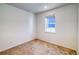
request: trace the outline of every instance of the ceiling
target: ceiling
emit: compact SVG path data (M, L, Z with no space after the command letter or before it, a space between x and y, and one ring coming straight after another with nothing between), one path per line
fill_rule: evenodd
M60 7L68 4L69 3L8 3L8 4L13 6L24 10L30 12L34 13L38 13L46 11L52 9Z

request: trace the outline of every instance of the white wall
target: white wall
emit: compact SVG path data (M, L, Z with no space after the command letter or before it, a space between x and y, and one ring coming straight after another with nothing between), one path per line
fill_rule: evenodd
M76 14L77 16L76 11L76 4L72 4L74 5L70 5L62 7L57 9L42 13L38 14L37 15L37 38L43 40L56 44L62 46L76 50L77 46L76 48L76 39L77 39L76 35L77 37L76 33L77 23L76 25L77 19ZM56 18L56 33L46 33L45 31L45 27L44 22L45 24L44 20L45 16L52 15L55 14Z
M77 50L76 49L76 45L77 47L76 42L77 44L76 40L77 36L76 38L76 26L77 28L76 22L77 18L76 20L77 13L76 15L76 6L75 4L67 6L57 9L42 13L41 13L37 15L36 14L37 19L35 20L34 16L35 17L33 14L22 10L8 5L6 4L0 4L0 51L6 50L7 49L18 45L31 40L35 38L36 38L47 41L52 43L57 44L61 46L62 46L73 49ZM57 25L56 29L56 33L45 33L44 28L45 28L44 25L44 17L52 14L55 14L56 18ZM38 33L35 33L35 29L38 31L36 32ZM35 25L37 25L37 29L35 27ZM36 34L37 36L34 35Z
M0 51L2 51L9 48L13 47L19 44L21 44L25 42L29 41L35 38L35 31L34 27L35 29L34 24L34 15L33 14L20 9L10 6L6 4L0 4Z
M78 47L78 55L79 53L79 3L78 5L78 15L77 13L78 17L78 43L77 41L78 45L77 44Z

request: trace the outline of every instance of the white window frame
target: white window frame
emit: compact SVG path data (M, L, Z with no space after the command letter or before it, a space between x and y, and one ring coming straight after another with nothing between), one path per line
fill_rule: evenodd
M50 28L52 29L48 28L48 24L47 17L52 16L50 15L48 16L46 16L45 19L45 32L50 33L56 33L56 23L55 24L55 28ZM55 15L51 15L54 16L55 18ZM56 17L55 20L56 21Z

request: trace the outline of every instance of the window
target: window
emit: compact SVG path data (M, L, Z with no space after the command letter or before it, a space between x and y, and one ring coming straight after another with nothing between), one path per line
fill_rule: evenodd
M56 23L55 16L47 16L45 19L45 32L50 32L55 33L56 31Z

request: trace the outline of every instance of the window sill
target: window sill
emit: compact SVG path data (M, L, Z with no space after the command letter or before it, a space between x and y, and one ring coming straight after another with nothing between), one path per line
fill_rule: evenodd
M56 32L44 32L47 33L56 34Z

